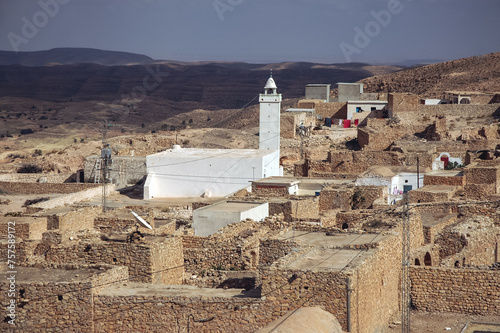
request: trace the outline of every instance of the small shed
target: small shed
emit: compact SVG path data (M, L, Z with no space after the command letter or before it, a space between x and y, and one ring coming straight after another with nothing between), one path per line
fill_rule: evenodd
M193 211L193 227L196 236L208 236L214 234L220 229L230 224L239 222L248 218L256 221L260 221L269 215L269 207L268 202L261 202L223 201L212 205L199 208Z

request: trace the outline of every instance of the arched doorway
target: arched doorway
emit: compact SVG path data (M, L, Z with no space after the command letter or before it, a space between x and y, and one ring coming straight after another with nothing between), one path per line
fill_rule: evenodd
M420 261L417 257L415 260L415 264L416 266L420 266L421 264L420 265Z
M424 261L425 266L432 266L432 262L430 253L428 252L425 254Z

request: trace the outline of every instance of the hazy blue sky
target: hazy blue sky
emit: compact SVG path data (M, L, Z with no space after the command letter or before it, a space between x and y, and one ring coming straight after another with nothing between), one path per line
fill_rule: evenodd
M393 62L409 59L454 59L500 51L500 0L494 0L113 0L0 0L0 49L25 51L44 50L57 47L87 47L145 54L156 59L195 60L228 60L254 62L308 61L325 63L359 61L376 63Z

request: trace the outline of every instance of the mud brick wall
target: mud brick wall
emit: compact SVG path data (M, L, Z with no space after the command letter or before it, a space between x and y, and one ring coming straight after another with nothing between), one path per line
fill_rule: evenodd
M124 266L128 267L130 276L133 282L176 284L182 283L182 276L184 271L182 260L182 240L174 238L168 238L163 242L159 242L147 244L135 244L116 242L86 243L84 242L72 245L64 244L51 244L48 248L41 243L35 252L43 256L48 263L104 264Z
M294 164L294 177L307 177L308 175L308 165L307 160L303 160Z
M338 208L344 210L350 210L352 206L352 197L354 193L354 188L338 188L328 187L323 189L320 193L319 200L319 211L322 212L329 210Z
M196 236L183 235L182 237L183 247L184 249L191 248L199 248L203 247L204 242L208 240L208 237Z
M461 205L457 207L452 207L452 211L457 214L468 216L482 215L490 218L498 224L499 222L498 203L494 202L490 204L481 204L483 205L472 204L468 205L468 204Z
M389 117L399 116L401 112L402 113L413 113L419 111L420 101L420 97L417 95L405 93L389 93L388 98L388 113Z
M310 220L319 218L319 198L315 197L316 198L311 198L300 200L290 200L292 219L306 219Z
M266 196L281 197L286 196L289 194L288 187L286 186L278 186L258 184L252 183L252 195Z
M424 175L424 186L429 185L447 185L458 186L462 187L465 186L465 177L461 176L440 176Z
M371 256L362 264L358 270L352 273L351 282L352 295L351 306L351 332L384 332L387 328L387 324L390 318L399 312L399 299L401 260L401 239L396 234L379 243L375 253Z
M170 237L164 242L159 244L155 244L151 247L152 267L153 272L152 276L153 280L152 283L159 284L170 284L175 285L182 284L184 272L184 265L182 239L179 237Z
M398 152L388 151L347 151L343 152L337 151L330 151L328 155L329 168L324 170L320 170L316 167L310 166L309 170L320 171L324 171L336 173L346 173L348 174L361 173L365 171L371 166L376 165L399 166L404 165L406 160L404 154Z
M422 132L425 128L425 125L385 125L382 127L363 127L358 129L358 142L361 148L365 150L370 150L379 151L388 149L394 141L398 140L410 133Z
M451 230L445 230L436 236L435 240L435 244L439 246L439 259L442 260L447 257L454 255L461 252L469 243L465 236Z
M347 229L355 229L361 227L365 221L365 219L373 215L373 212L350 211L339 211L336 216L336 227L341 228L347 227Z
M353 195L353 203L356 209L365 209L372 208L374 201L380 198L384 198L384 194L387 190L387 188L383 186L358 186L355 191ZM359 197L357 200L355 197ZM356 204L356 199L358 202Z
M24 283L21 281L16 281L18 290L23 290L25 297L30 301L23 303L24 298L17 298L16 319L16 332L44 332L60 330L68 330L92 333L94 328L93 321L93 307L92 284L89 282L64 282L56 283L38 282ZM1 283L0 290L2 304L8 304L9 300L5 297L8 287L6 283ZM7 332L11 331L12 326L7 323L2 321L0 324L0 330Z
M123 267L108 268L91 276L88 281L62 282L46 282L42 281L36 282L16 280L16 325L14 331L12 326L4 321L0 322L0 330L4 332L53 332L57 331L86 332L90 333L94 332L94 294L105 286L128 278L127 269ZM0 302L7 305L11 299L7 297L8 284L2 281L0 285ZM78 274L78 270L75 266L72 270L74 274Z
M104 233L121 232L127 231L132 228L135 230L135 225L136 227L137 222L134 218L128 219L108 217L96 217L93 222L94 224L94 228ZM151 230L141 226L139 228L139 232L147 232ZM154 228L155 228L154 220L146 219L147 222Z
M424 187L422 188L410 191L408 193L409 202L412 203L437 202L450 201L456 191L456 188L448 191L441 191L437 192L429 190Z
M263 327L281 315L282 311L273 311L273 306L278 309L288 309L289 307L280 305L275 301L272 305L268 302L264 302L259 299L228 297L200 296L187 297L183 296L145 295L120 295L114 296L97 294L94 300L94 319L96 332L130 332L132 327L135 332L217 332L240 333L251 333Z
M273 316L278 316L284 314L288 309L292 309L302 306L320 306L335 316L341 324L344 330L347 328L347 275L343 272L317 272L305 271L283 270L267 269L262 272L262 295L268 299L276 302L281 305L272 310Z
M243 243L239 243L233 242L217 241L212 239L204 243L203 247L197 248L186 248L183 250L184 266L186 271L190 273L196 273L202 270L214 269L215 270L239 270L250 269L258 264L259 252L259 242L254 240Z
M66 205L70 205L74 203L92 199L97 196L102 196L102 187L96 187L95 184L80 184L86 186L90 185L90 188L77 192L64 195L64 196L54 198L47 201L41 202L30 206L34 209L51 209L59 207ZM108 194L111 195L114 193L114 185L110 184L108 187ZM69 184L59 184L62 185L71 185Z
M470 199L483 200L488 197L496 193L496 188L495 184L469 184L464 186L464 192L467 198Z
M23 195L48 194L52 193L63 194L67 194L85 190L90 188L94 188L100 184L69 183L34 183L12 182L0 181L0 192L13 195Z
M482 184L494 184L494 192L489 194L499 193L500 181L499 183L500 175L500 168L497 166L486 167L480 166L470 166L464 169L464 175L466 179L466 185L470 185L475 184L475 185Z
M6 238L9 232L7 231L16 231L12 234L14 234L17 240L20 241L20 239L27 240L38 240L42 239L42 234L47 231L47 218L43 217L6 217L4 218L0 218L0 235ZM15 225L7 223L9 222L15 222ZM11 227L9 230L9 226Z
M280 119L280 134L281 138L291 138L291 139L295 138L296 128L296 118L294 114L290 113L283 113Z
M330 103L315 103L315 113L325 118L343 119L347 119L347 103L343 102L334 102Z
M439 267L434 267L410 266L411 294L412 303L416 310L431 312L445 312L469 314L484 315L498 315L500 308L500 270L493 271L487 270L462 269Z
M76 231L94 228L94 219L99 212L99 210L95 208L82 208L65 213L47 216L48 226L47 225L48 230L53 230L58 229L62 231Z
M287 222L289 222L293 221L293 215L291 202L287 200L288 201L279 201L269 202L269 216L271 216L283 214L283 220Z
M480 230L468 229L466 234L452 231L454 230L445 231L436 238L436 243L440 245L441 266L460 267L464 265L471 265L475 266L490 265L494 264L499 259L495 252L497 248L500 238L496 238L499 231L499 227L485 226L483 225Z
M449 116L473 117L475 118L491 116L496 113L500 112L500 104L472 105L474 104L450 104L428 105L424 105L420 104L417 111L422 114L430 116L442 115Z
M426 245L427 244L432 244L435 242L435 238L437 234L441 232L444 228L456 222L457 218L458 217L454 214L450 214L438 220L438 223L434 225L425 226L424 224L423 229L423 231ZM426 217L421 217L423 221Z
M259 248L259 265L261 268L266 267L270 265L279 259L291 253L293 249L298 247L299 245L296 241L290 240L267 239L269 240L261 240Z
M247 291L257 288L261 285L261 279L257 272L253 271L230 271L208 270L206 271L202 271L200 275L193 275L184 279L184 285L190 285L202 288L212 288L235 289L244 289Z
M47 183L61 183L65 182L72 177L73 173L42 174L44 173L15 173L11 174L0 174L0 181L11 182L33 183L41 181L45 181Z

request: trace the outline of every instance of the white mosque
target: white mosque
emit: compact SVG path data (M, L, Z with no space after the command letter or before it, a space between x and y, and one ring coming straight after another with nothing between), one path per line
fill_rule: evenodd
M241 189L250 187L251 181L274 176L283 176L283 169L279 166L280 154L280 115L282 96L277 93L277 86L271 74L264 88L264 93L259 96L260 107L259 144L259 149L209 149L183 148L176 146L169 150L154 154L146 157L147 171L147 177L144 187L144 199L172 197L225 197Z

